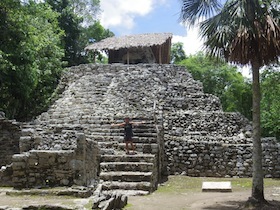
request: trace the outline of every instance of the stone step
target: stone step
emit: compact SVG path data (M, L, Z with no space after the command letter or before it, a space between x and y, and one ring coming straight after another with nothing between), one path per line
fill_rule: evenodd
M109 132L111 133L101 132L90 132L91 136L114 136L118 137L119 136L123 136L123 133L117 133ZM155 138L157 137L157 133L134 133L134 136L143 137L148 137Z
M96 130L100 129L104 130L119 131L123 131L124 129L123 127L119 126L111 126L112 123L103 123L103 124L96 122L92 120L88 123L88 130ZM143 125L137 125L133 126L133 130L139 130L139 132L144 131L142 130L147 130L153 132L155 131L155 124L147 124Z
M150 191L148 192L152 191L152 187L150 182L126 182L110 181L106 181L102 183L102 190L116 190L120 189L127 190L137 190Z
M153 163L143 162L102 162L101 164L100 162L100 167L101 171L105 172L108 171L134 171L134 172L138 171L145 172L149 172L153 170Z
M135 149L138 152L149 154L149 153L153 154L157 154L158 150L159 149L157 144L155 143L150 144L134 143ZM125 143L120 143L118 148L121 150L125 151L125 145L126 147ZM131 148L130 145L129 143L129 148Z
M58 106L58 104L53 105L47 112L49 116L53 115L54 116L58 116L65 117L70 115L70 113L66 112L64 108L66 107L71 108L75 107L76 108L72 110L71 114L76 113L82 114L83 116L87 116L87 117L95 122L99 123L104 124L120 123L124 122L124 119L126 116L117 117L112 114L111 116L107 116L99 115L98 116L94 115L93 116L94 112L80 112L86 110L82 107L76 104L71 104L65 103L67 104L63 104L63 106ZM154 124L154 118L152 117L146 117L140 116L142 117L135 117L131 119L131 121L138 122L146 121L144 125ZM90 98L87 98L82 100L83 104L88 105ZM61 105L63 102L62 100L59 104ZM95 105L93 104L89 103L93 106Z
M134 147L135 151L136 152L140 154L157 154L159 149L157 144L148 144L134 143ZM116 154L120 152L122 152L125 154L124 152L126 151L126 147L125 143L120 143L117 145L107 146L105 147L104 145L100 146L100 150L101 154ZM128 146L130 150L132 149L130 143Z
M100 154L103 155L116 155L116 149L114 148L101 148L100 150Z
M108 142L97 142L99 147L102 149L110 148L119 149L119 142L117 141L112 141Z
M117 190L119 189L116 189L112 190L103 190L102 192L103 194L107 194L112 195L112 193L116 193L129 196L142 196L147 195L151 192L147 191L141 190L127 190L121 189Z
M90 116L93 121L94 119L97 123L98 121L103 122L107 122L108 124L117 123L115 124L122 123L123 123L126 116L117 117L113 116L96 116L91 114ZM148 117L136 117L131 119L131 121L137 122L140 122L145 121L146 123L144 124L152 124L154 122L154 118L152 117L146 118Z
M92 127L88 128L88 131L95 133L122 133L124 132L124 128L116 128L100 126L95 126L97 127ZM156 130L154 126L149 128L147 127L141 127L137 126L133 128L133 132L134 134L151 133L156 133Z
M100 175L99 174L101 180L108 181L114 181L131 182L151 182L152 178L152 172L143 172L135 171L137 172L131 171L111 171L109 172L101 172Z
M155 159L155 155L153 154L143 154L129 155L117 154L115 155L102 155L101 158L101 162L141 162L154 163Z
M124 142L124 138L122 134L121 136L87 136L87 138L91 139L97 142L106 144L106 143L110 144L111 143L122 143ZM134 136L133 138L133 142L136 143L145 143L149 144L153 143L157 143L157 138L151 137L142 137Z

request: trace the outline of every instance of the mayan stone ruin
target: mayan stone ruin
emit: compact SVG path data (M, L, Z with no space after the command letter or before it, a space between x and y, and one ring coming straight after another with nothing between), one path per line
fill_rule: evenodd
M184 67L167 64L148 64L128 65L120 64L104 65L88 64L69 68L64 74L56 91L58 95L57 99L47 112L43 113L32 122L21 123L3 118L0 119L1 145L1 165L0 180L1 186L12 186L17 189L54 187L55 186L77 186L94 187L99 186L104 193L120 192L130 195L149 193L157 189L157 185L167 176L173 174L182 174L190 176L233 177L250 177L252 173L252 140L251 123L239 113L226 113L222 111L219 99L215 96L203 93L202 85L199 81L195 81ZM265 177L280 178L280 145L274 138L264 138L263 143L263 158ZM135 121L145 121L146 123L134 128L134 141L136 145L137 155L125 155L125 145L123 141L123 129L118 127L111 127L112 123L122 122L127 115Z
M53 103L48 110L30 122L23 123L6 119L4 113L0 112L0 165L0 186L8 186L21 193L58 187L65 187L66 191L62 190L57 194L84 197L93 196L93 209L120 209L126 206L128 195L146 195L156 190L159 183L164 182L169 175L183 175L201 177L252 177L252 130L251 123L239 113L224 113L218 97L203 93L203 86L199 81L195 81L184 67L170 64L170 51L172 34L165 34L146 34L121 37L111 37L88 46L86 50L98 51L103 50L107 51L109 64L86 64L66 69L55 92ZM275 138L263 138L262 142L263 150L263 168L265 177L280 178L280 145ZM135 122L145 122L133 128L136 154L126 154L122 127L112 127L112 124L122 123L125 117L129 117Z

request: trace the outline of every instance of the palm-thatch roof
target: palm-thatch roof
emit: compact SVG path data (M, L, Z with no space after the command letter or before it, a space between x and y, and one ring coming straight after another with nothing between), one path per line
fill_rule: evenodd
M115 50L133 48L144 47L148 47L160 45L164 44L167 40L172 38L172 34L170 33L151 33L147 34L144 34L130 35L118 37L110 37L102 40L98 42L92 44L86 47L85 50Z

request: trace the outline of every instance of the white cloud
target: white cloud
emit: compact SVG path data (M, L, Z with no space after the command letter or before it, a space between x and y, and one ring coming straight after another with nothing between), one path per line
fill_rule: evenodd
M124 30L126 35L126 32L130 30L134 27L135 23L134 21L136 16L144 16L150 13L151 13L154 8L155 4L165 4L167 0L159 0L161 1L153 0L101 0L100 4L102 12L101 17L101 24L106 28L115 27L119 27L120 31Z
M197 53L197 52L202 50L203 42L200 38L199 35L198 27L194 27L190 29L187 29L187 32L186 36L182 36L174 35L172 39L173 44L174 43L178 42L182 42L184 45L184 50L187 56L188 55L193 54Z
M251 71L251 67L248 65L244 65L246 66L237 66L239 71L243 76L248 78L251 79L252 75Z
M101 0L100 7L101 5L101 10L103 11L101 17L101 24L106 28L114 27L118 26L125 29L132 29L134 25L134 20L135 16L143 16L149 13L152 9L152 5L153 1L151 0L132 0L134 1L128 0Z

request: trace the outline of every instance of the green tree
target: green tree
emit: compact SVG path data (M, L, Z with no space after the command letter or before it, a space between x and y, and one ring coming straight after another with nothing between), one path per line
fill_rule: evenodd
M99 21L95 20L95 18L99 11L99 7L100 1L98 0L46 0L52 7L56 12L60 13L59 19L60 26L63 31L64 29L65 35L62 40L63 46L65 49L65 56L63 60L67 62L67 66L71 66L78 65L82 63L87 63L93 60L94 57L97 57L100 62L104 60L104 56L98 52L96 56L91 53L87 54L83 49L88 45L90 40L100 41L100 40L114 35L111 31L103 28Z
M12 118L22 119L35 113L41 112L41 105L46 103L47 99L52 93L51 89L55 88L60 73L62 69L61 59L63 55L63 51L59 46L62 33L58 26L57 17L57 13L54 13L48 5L42 4L37 4L32 1L23 5L17 0L4 0L0 2L0 18L1 22L0 29L0 38L1 42L0 49L0 88L1 92L0 99L0 109L6 112L7 117Z
M182 42L178 42L173 44L172 43L171 50L171 63L178 63L186 58L186 56L185 52L183 48L183 44Z
M219 97L224 111L230 112L237 111L241 113L245 116L250 119L252 118L252 114L251 110L252 106L252 100L251 83L245 78L242 75L235 66L230 65L226 62L212 58L212 57L204 55L201 51L195 55L188 56L186 59L182 60L179 64L185 66L189 72L193 75L194 79L201 81L203 84L203 88L205 93L213 94Z
M262 159L261 132L260 117L260 94L259 71L260 67L266 64L277 61L280 54L280 23L279 0L226 0L223 6L219 0L182 0L181 19L192 27L202 17L207 18L203 22L199 24L200 33L205 39L205 48L208 53L242 65L246 64L250 64L252 68L253 80L253 171L252 195L247 202L262 204L266 202L264 198Z
M105 29L100 23L99 21L95 21L94 24L91 25L82 29L82 32L79 43L83 46L83 49L87 46L93 42L97 42L102 40L103 39L114 36L114 33L109 30L110 29ZM107 62L107 58L99 52L95 52L89 51L88 52L84 52L84 63L90 63L90 62L94 63L96 62L105 63Z
M269 67L264 70L261 74L261 88L262 92L261 107L261 118L263 133L264 136L274 136L278 139L280 139L280 82L279 84L280 78L280 73L279 68L275 67Z
M98 15L100 11L100 0L70 0L70 4L73 6L74 12L78 16L83 18L83 23L86 25L91 25L92 22L96 21Z
M82 50L80 45L78 41L82 31L82 28L80 24L82 23L83 19L76 14L75 14L73 5L72 5L70 0L46 0L47 3L51 6L54 11L60 14L58 18L60 28L64 31L65 34L62 39L62 46L65 50L65 55L63 59L63 61L65 61L67 66L72 66L80 64L82 59L81 50Z

